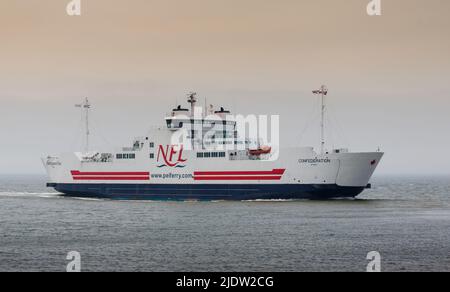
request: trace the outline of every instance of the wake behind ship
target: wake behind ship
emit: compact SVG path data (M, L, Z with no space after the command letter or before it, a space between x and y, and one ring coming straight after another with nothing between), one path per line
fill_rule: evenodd
M311 147L286 148L269 145L240 136L237 122L226 109L209 110L209 115L198 116L195 114L197 99L196 94L189 94L188 101L191 106L191 110L178 106L166 117L164 126L151 129L146 136L134 139L131 147L122 148L113 153L89 151L89 131L88 116L90 105L87 99L80 107L84 108L86 113L86 148L84 152L64 153L58 156L49 156L42 159L50 180L47 185L66 196L140 200L144 199L157 200L245 200L268 199L311 199L354 198L369 186L369 181L384 153L378 152L354 153L344 149L324 150L323 122L324 104L322 108L322 150L318 153ZM189 148L184 144L174 143L174 136L183 136L189 143ZM323 87L314 93L322 96L322 103L328 91Z

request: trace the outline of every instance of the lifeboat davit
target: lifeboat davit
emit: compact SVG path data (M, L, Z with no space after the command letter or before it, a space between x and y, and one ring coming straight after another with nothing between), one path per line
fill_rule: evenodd
M249 154L254 156L258 156L266 154L270 154L272 150L272 148L268 146L264 146L254 150L249 150Z

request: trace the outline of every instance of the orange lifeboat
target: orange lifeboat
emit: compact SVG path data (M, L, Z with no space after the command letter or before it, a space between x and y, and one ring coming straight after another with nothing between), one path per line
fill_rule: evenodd
M272 150L272 148L268 146L264 146L254 150L249 150L249 154L254 156L258 156L266 154L270 154Z

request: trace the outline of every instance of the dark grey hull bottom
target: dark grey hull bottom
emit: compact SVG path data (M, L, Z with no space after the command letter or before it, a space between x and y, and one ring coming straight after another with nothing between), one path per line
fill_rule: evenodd
M48 184L48 186L67 196L78 197L101 198L123 200L204 200L208 201L215 200L256 200L260 199L264 200L281 199L304 199L323 200L337 198L353 198L359 195L366 187L344 187L336 185L324 185L278 184L222 184L218 185L208 184L190 184L186 185L172 184Z

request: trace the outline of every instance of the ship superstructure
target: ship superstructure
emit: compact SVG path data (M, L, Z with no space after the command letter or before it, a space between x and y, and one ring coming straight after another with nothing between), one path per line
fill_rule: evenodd
M188 200L244 200L267 199L321 199L355 197L369 186L369 181L383 155L381 152L354 153L344 149L325 150L324 129L322 121L322 132L321 151L317 153L312 147L298 147L284 148L277 145L267 145L262 141L240 135L237 122L225 108L214 109L205 107L203 112L196 114L197 97L194 92L187 96L190 109L177 106L165 118L165 123L159 127L152 128L147 135L134 139L130 146L121 148L114 152L89 151L89 143L83 152L73 153L64 153L58 156L48 156L42 160L50 178L48 185L67 196L119 199ZM80 107L86 110L86 142L89 142L89 125L88 114L91 107L87 99ZM319 90L314 92L323 98L328 92L324 86ZM325 108L322 101L322 117Z

